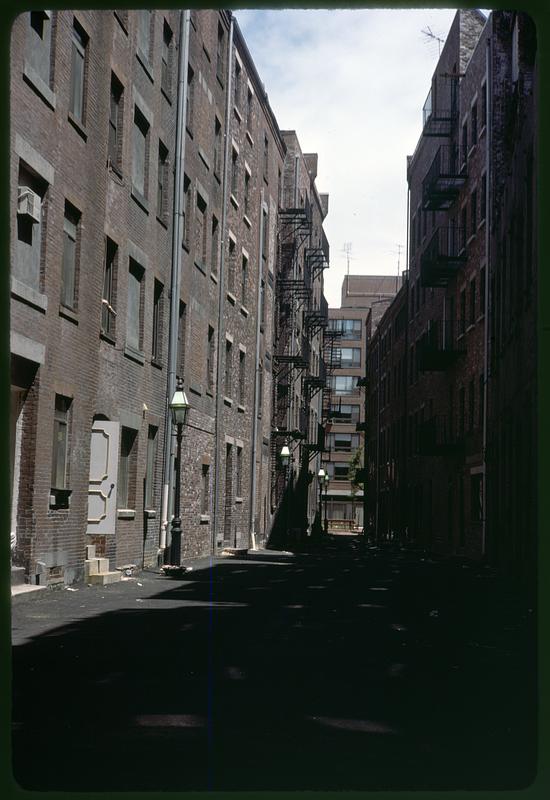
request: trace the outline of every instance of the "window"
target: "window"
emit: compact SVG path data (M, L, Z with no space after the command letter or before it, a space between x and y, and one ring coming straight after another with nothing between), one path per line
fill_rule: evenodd
M262 278L260 285L260 328L262 332L265 324L265 282Z
M238 191L238 152L232 147L231 162L231 193L236 200Z
M186 113L186 127L191 136L193 131L194 107L194 71L189 64L188 66L187 79L187 90Z
M123 426L121 430L117 496L117 507L123 509L130 509L135 507L136 482L136 448L137 431Z
M132 259L130 261L128 280L128 298L127 309L126 342L127 346L138 352L142 350L143 330L143 295L144 271L142 267Z
M247 131L251 132L253 128L253 104L254 106L253 98L253 94L252 90L248 87L247 94L247 102L246 123Z
M224 67L225 67L224 51L225 47L225 32L221 24L218 23L217 43L216 64L216 75L219 81L223 84L225 71Z
M339 403L331 405L330 415L334 423L349 424L359 422L360 418L360 405L342 404Z
M191 183L189 178L184 174L184 208L183 231L183 245L188 250L190 249L191 229L191 206L192 202L191 189Z
M168 151L164 144L159 139L158 160L157 183L157 218L167 225L168 217Z
M79 262L79 245L80 213L66 201L64 219L61 294L61 305L76 311L78 290Z
M358 376L330 375L330 385L336 393L343 394L350 394L357 391L357 383L359 379Z
M162 356L162 342L163 320L163 284L155 278L154 285L153 319L152 340L152 360L160 363Z
M361 363L361 348L352 348L342 347L341 350L341 367L345 368L348 367L359 367Z
M178 336L177 349L176 372L177 377L183 378L185 370L185 347L186 325L186 305L181 299L179 304L178 325Z
M132 188L141 198L146 199L148 195L148 181L149 159L148 154L149 132L150 124L136 105L134 111L132 173Z
M151 51L151 32L152 16L150 10L137 10L137 45L140 57L145 60L147 65L149 64Z
M42 244L45 236L46 222L45 216L46 208L45 198L48 184L26 168L24 164L20 161L17 197L17 251L14 272L14 277L37 292L41 291L43 279L42 270Z
M51 488L65 490L69 485L69 459L68 455L69 451L69 431L71 399L56 394L55 399L53 430L52 467Z
M482 473L477 473L470 476L470 481L471 493L470 500L471 522L481 522L483 517L483 490Z
M476 234L477 228L477 191L475 190L471 192L470 201L470 235L472 236Z
M470 146L472 147L477 144L478 132L478 117L477 110L478 110L477 101L472 105L471 112L470 139Z
M39 10L29 12L29 26L25 56L26 62L47 87L51 89L51 45L52 41L51 12Z
M204 516L208 515L209 511L209 495L210 473L210 464L203 464L201 468L201 514Z
M239 352L239 404L243 407L245 403L246 391L246 355L245 351L241 349Z
M111 73L110 102L109 129L108 152L111 167L120 173L122 161L122 129L123 107L123 86L114 73Z
M244 178L244 214L248 216L250 212L250 182L251 176L249 172L245 169Z
M208 327L207 346L206 378L207 391L213 394L215 382L215 332L213 327L209 325Z
M362 326L360 319L329 319L329 330L338 331L342 333L342 339L353 340L361 340Z
M146 462L146 481L145 502L146 508L150 509L154 508L155 502L155 472L157 452L157 436L158 428L154 426L148 426L148 434Z
M242 491L243 487L242 483L243 471L243 448L238 446L237 445L236 452L236 497L242 497Z
M232 359L232 342L228 339L226 339L225 366L225 375L224 388L225 396L229 398L232 396Z
M242 79L242 70L239 62L235 59L234 87L234 105L239 109L241 105Z
M268 257L268 244L269 236L268 217L268 213L266 208L262 208L262 234L261 238L262 242L262 259L265 261Z
M118 245L107 236L105 246L105 260L102 304L101 327L102 333L114 338L115 333L116 313L116 300L117 278L118 256Z
M163 29L163 38L161 58L161 89L169 99L171 97L172 77L171 73L172 67L172 50L173 34L168 24L165 19Z
M235 295L236 270L236 244L233 238L229 238L228 247L228 291L233 295Z
M212 218L211 235L211 271L213 275L217 275L218 271L219 249L219 221L213 214Z
M248 268L248 257L243 254L242 258L241 281L241 304L246 307L247 297Z
M88 38L85 32L76 19L74 19L72 33L72 53L70 99L70 111L72 115L78 122L85 123L85 90L86 68L86 58Z
M329 472L329 477L335 481L349 481L349 462L333 462L332 471L332 476Z
M269 142L268 137L266 133L264 133L263 163L263 174L264 180L268 181L269 169Z
M220 120L215 116L214 137L214 174L219 177L221 176L222 164L222 128Z
M195 220L195 249L194 258L196 263L200 265L203 269L206 269L207 259L207 234L208 236L206 214L207 206L201 195L197 193L196 197Z
M349 433L341 433L338 432L334 433L330 433L327 437L328 445L331 450L349 452L356 449L360 446L360 439L359 434Z

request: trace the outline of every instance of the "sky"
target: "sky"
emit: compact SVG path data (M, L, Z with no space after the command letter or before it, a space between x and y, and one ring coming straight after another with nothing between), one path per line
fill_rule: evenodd
M422 109L439 55L439 42L421 32L426 29L444 40L457 10L453 9L394 10L390 9L251 9L234 11L281 129L296 130L303 152L318 152L317 190L329 194L329 211L324 226L330 245L330 268L325 271L325 295L331 307L340 307L341 287L348 263L345 247L351 242L350 273L392 275L405 268L407 182L406 177L406 157L414 152L422 128Z

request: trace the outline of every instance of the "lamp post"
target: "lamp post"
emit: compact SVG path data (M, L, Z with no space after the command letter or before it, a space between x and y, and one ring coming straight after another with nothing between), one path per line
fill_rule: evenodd
M328 490L328 486L330 479L328 472L326 472L324 478L325 497L324 508L324 530L325 536L328 535L328 520L327 513L328 505L327 500Z
M190 406L183 388L183 384L182 379L178 378L175 392L169 405L172 422L176 427L177 440L175 486L174 511L174 516L172 520L171 533L171 551L170 555L171 563L175 565L179 565L181 560L181 535L182 531L180 509L181 465L181 447L183 432L183 426L186 422Z
M322 520L323 507L322 504L322 496L323 488L325 484L325 478L326 474L325 470L321 467L318 472L317 477L319 488L319 532L323 531L321 519Z

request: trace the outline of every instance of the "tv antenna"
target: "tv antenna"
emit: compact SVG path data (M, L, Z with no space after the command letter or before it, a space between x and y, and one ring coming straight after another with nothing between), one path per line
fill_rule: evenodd
M433 32L429 26L426 26L426 28L422 29L421 32L426 37L425 42L426 43L437 41L438 45L438 51L439 51L438 55L442 54L441 53L441 46L445 41L445 39L438 36Z
M351 256L352 246L352 242L345 242L343 246L343 248L341 252L345 253L347 261L347 274L349 277L349 273L350 261L353 257Z

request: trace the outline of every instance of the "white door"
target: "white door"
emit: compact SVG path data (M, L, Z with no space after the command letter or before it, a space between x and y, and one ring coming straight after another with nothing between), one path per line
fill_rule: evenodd
M118 457L119 449L119 422L99 420L93 423L91 437L90 460L90 472L88 496L88 515L87 534L115 534Z

